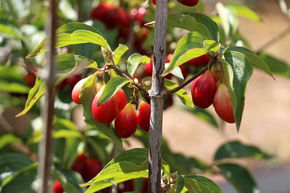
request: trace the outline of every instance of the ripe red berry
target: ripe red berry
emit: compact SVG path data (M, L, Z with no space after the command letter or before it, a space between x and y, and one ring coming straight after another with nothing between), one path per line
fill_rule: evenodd
M77 172L83 176L85 172L85 166L87 158L87 155L85 153L81 153L83 154L78 155L74 162L73 161L73 165L71 167L72 170Z
M221 83L222 84L219 84L217 91L214 98L213 105L215 109L216 112L220 118L229 123L234 123L235 121L231 100L227 86L225 84Z
M63 193L64 191L60 182L61 181L55 180L53 186L53 192L56 193Z
M72 76L71 76L66 79L66 83L72 86L72 87L76 85L81 79L81 74L76 74Z
M113 121L117 114L118 108L115 100L113 96L109 101L108 101L100 105L97 105L100 97L103 91L104 87L100 89L100 90L96 95L92 103L91 109L92 113L93 116L96 121L101 122L107 124L111 123Z
M205 54L196 58L194 58L188 61L187 63L195 67L206 66L209 62L211 59L211 57L207 54Z
M153 64L151 59L150 62L145 64L144 69L144 74L147 76L152 76L153 70Z
M134 104L128 103L124 108L117 116L115 122L115 130L118 136L119 136L122 138L127 138L134 134L136 130L137 126L137 117Z
M31 87L33 87L35 83L36 77L37 76L33 73L29 72L27 75L26 74L24 78L26 83Z
M156 0L152 0L152 2L155 6L156 4Z
M95 159L97 158L92 158L90 159L86 159L85 162L85 171L83 175L83 179L86 181L89 181L90 180L98 174L102 169L102 165L99 160Z
M197 3L198 5L199 0L177 0L182 4L187 6L191 6L191 7L196 5Z
M72 91L72 99L75 103L80 104L82 103L79 97L79 95L81 91L83 85L87 79L86 78L81 80L74 86L74 87Z
M133 180L129 180L118 184L117 192L120 193L122 193L134 191L134 182Z
M91 14L91 18L96 19L102 21L104 21L107 12L114 8L114 6L106 2L101 2L97 7L92 10L90 16Z
M211 71L206 71L206 72L193 81L191 88L191 92L193 103L197 106L202 108L206 108L210 106L213 102L214 97L216 93L217 88L216 81Z
M188 76L189 72L189 70L186 64L183 64L179 66L182 72L184 79Z
M144 131L148 132L150 127L150 116L151 108L149 104L147 102L143 101L139 104L138 122L138 124Z
M114 96L115 100L117 104L118 109L118 113L123 110L123 109L126 105L127 104L127 100L126 95L123 89L119 89L115 95Z
M148 178L144 178L143 183L142 190L141 188L141 193L148 193L149 192L148 187L149 179Z

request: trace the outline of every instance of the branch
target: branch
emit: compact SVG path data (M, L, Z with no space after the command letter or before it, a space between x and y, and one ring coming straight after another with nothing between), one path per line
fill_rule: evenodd
M199 72L183 83L177 87L171 90L167 91L167 95L170 95L174 93L183 88L190 83L195 79L197 78L202 74L209 68L207 67L203 67L205 68L202 68L200 72Z
M149 97L149 94L147 90L141 85L135 82L134 82L133 78L128 75L120 70L115 64L111 65L108 65L108 67L113 69L114 70L115 70L118 75L126 78L132 81L132 84L138 88L140 90L147 96L145 97Z

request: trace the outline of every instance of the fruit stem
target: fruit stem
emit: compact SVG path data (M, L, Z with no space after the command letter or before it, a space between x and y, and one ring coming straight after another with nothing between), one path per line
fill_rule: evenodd
M161 187L161 154L162 132L163 109L165 97L164 81L161 75L164 70L164 64L166 53L166 42L167 26L168 4L168 0L158 0L157 5L155 17L156 25L154 35L154 58L152 80L152 85L150 90L151 112L150 116L149 145L149 184L148 182L149 189L149 193L160 193L162 188Z
M57 0L49 0L49 10L47 31L48 37L48 50L47 59L48 63L45 68L43 74L43 79L46 83L47 89L47 94L45 95L46 101L43 105L42 113L44 125L43 133L44 137L39 145L39 159L38 174L40 178L40 182L39 193L47 193L51 192L49 186L50 182L52 161L53 154L53 150L52 145L53 147L52 132L53 127L54 107L54 101L55 97L54 86L56 78L55 57L56 51L55 47L56 41L57 16L57 9L58 5Z

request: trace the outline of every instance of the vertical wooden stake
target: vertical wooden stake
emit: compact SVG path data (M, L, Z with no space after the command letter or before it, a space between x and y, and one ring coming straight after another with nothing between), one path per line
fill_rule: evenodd
M155 22L154 47L154 60L152 80L152 86L150 92L151 107L150 124L150 139L149 162L149 193L161 193L161 153L162 131L163 109L165 95L164 95L163 79L161 75L164 70L164 64L166 53L166 44L167 24L168 4L168 0L157 0L157 5L155 18Z
M52 160L53 155L52 152L52 137L51 135L53 126L54 106L54 85L56 76L55 73L56 72L55 67L55 52L56 54L55 47L56 36L57 18L57 0L49 0L49 13L47 29L48 39L48 45L47 64L43 72L42 76L46 83L47 89L47 93L45 96L45 100L42 111L42 114L44 122L44 126L43 138L40 144L39 149L39 161L38 174L40 178L40 186L39 193L49 193L51 189L50 188L50 183Z

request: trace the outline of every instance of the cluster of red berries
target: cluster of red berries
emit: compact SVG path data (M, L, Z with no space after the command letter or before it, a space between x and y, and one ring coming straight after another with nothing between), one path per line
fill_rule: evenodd
M91 18L101 21L105 25L106 29L110 30L118 28L118 40L123 43L129 41L129 36L132 30L132 23L138 24L140 28L138 33L134 33L133 38L134 36L133 42L134 48L141 54L146 54L147 50L143 46L143 42L147 39L149 33L147 28L143 27L146 22L144 18L147 12L145 8L141 7L136 9L132 9L129 13L123 9L106 2L102 2L91 11Z
M229 123L234 123L235 121L232 105L231 100L227 86L221 81L219 80L219 76L215 75L215 73L209 70L207 70L207 71L192 82L191 88L191 92L193 103L197 106L201 108L206 108L213 104L215 110L219 117L225 121Z
M98 159L94 158L89 158L87 154L85 153L83 153L79 155L78 156L71 167L72 170L79 173L82 177L84 181L88 181L90 180L98 174L102 169L103 168L101 163ZM53 185L53 192L56 193L64 193L61 183L57 180L56 179Z
M144 131L148 132L149 130L150 113L151 109L150 105L144 101L140 102L139 107L139 111L138 116L135 109L135 105L131 103L127 103L127 98L125 93L123 89L119 89L113 97L103 104L98 104L99 99L103 92L104 88L103 86L97 93L92 101L91 110L93 118L97 121L106 124L110 124L115 118L115 130L116 134L122 138L127 138L134 134L136 130L138 124ZM72 91L72 99L75 103L80 104L82 103L79 97L80 92L84 83L88 79L81 79L75 86Z

